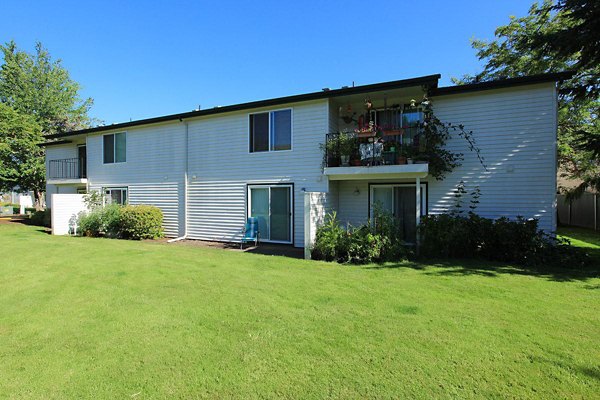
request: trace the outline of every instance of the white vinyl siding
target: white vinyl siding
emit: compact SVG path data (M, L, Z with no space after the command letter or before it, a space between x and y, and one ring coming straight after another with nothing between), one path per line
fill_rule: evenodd
M435 115L443 121L464 125L467 130L471 130L488 167L488 172L484 171L475 154L469 150L465 141L454 133L447 144L449 149L465 154L462 165L446 176L444 180L438 181L431 177L421 180L428 183L427 202L429 215L447 212L454 203L454 193L461 180L465 182L467 192L471 192L476 186L480 186L481 194L476 212L485 217L491 218L508 217L513 219L518 216L540 219L540 229L550 232L556 229L555 205L556 181L556 101L554 84L548 83L464 94L441 96L432 99ZM368 183L412 183L408 181L390 179L386 181L340 181L337 185L338 217L342 223L356 225L364 223L368 220ZM469 195L464 195L463 204L468 212Z
M142 127L130 128L127 132L127 163L103 164L103 134L92 135L87 138L87 153L88 181L91 190L102 190L102 188L123 187L128 187L128 203L153 205L159 207L163 213L163 225L166 237L176 237L183 234L184 222L183 202L184 196L185 132L185 125L179 121L170 123L149 125Z
M322 154L318 145L324 141L328 128L328 104L326 100L293 104L286 107L292 109L292 151L272 151L252 153L248 152L248 114L273 111L267 108L207 117L189 122L190 143L188 209L188 236L193 239L224 241L238 241L247 216L247 185L285 183L294 184L293 203L293 237L295 246L302 247L304 242L304 194L302 190L320 192L327 192L328 183L321 170Z
M450 95L433 98L434 113L443 121L464 124L465 128L472 131L488 167L488 171L484 171L474 153L470 152L461 138L453 138L448 143L448 148L463 153L465 159L461 166L457 168L442 181L429 178L429 214L446 212L454 202L454 190L462 179L465 183L468 193L476 186L480 186L481 196L476 212L483 216L491 218L523 216L527 218L540 218L540 228L546 231L554 231L556 227L555 206L556 182L556 101L554 84L547 83L499 90L482 91L469 94ZM469 197L465 195L465 204Z

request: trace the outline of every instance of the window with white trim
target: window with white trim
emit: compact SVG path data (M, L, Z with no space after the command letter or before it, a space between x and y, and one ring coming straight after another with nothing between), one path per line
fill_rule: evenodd
M126 132L121 132L119 133L109 134L103 135L103 158L104 164L119 163L126 161Z
M128 188L104 188L105 200L107 204L118 204L122 205L127 204L128 200Z
M259 152L272 151L291 150L292 134L292 109L281 110L252 114L249 115L250 137L250 152Z

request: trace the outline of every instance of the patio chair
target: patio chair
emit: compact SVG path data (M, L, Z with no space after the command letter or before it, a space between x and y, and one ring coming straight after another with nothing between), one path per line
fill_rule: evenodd
M249 217L242 231L243 235L240 245L240 249L244 249L243 248L244 243L254 242L257 247L259 239L259 234L258 219L255 217Z
M383 143L376 141L378 142L364 143L359 144L359 152L362 164L365 165L370 165L370 166L382 164Z

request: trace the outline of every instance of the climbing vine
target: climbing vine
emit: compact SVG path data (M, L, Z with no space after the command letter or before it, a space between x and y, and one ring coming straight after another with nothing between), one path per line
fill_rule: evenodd
M450 151L446 147L447 141L451 138L452 134L456 134L467 142L469 150L475 153L479 161L485 170L488 170L480 149L477 145L472 132L465 129L464 125L445 122L436 117L433 111L432 102L425 96L421 104L423 111L424 120L420 123L422 139L419 143L419 148L420 158L428 162L429 166L429 174L438 180L443 180L445 176L461 164L464 159L464 154Z

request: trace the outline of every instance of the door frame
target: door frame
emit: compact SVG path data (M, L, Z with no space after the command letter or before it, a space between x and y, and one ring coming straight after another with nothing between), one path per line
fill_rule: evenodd
M410 183L405 182L401 183L374 183L368 182L368 219L371 220L372 215L372 211L371 202L373 195L373 187L416 187L416 182ZM421 216L424 216L428 214L428 182L421 182L421 194L422 198L421 205ZM395 200L393 195L392 198L392 203L393 201L392 209L395 209Z
M271 212L271 192L270 188L275 187L289 187L290 191L290 222L289 226L290 232L290 241L279 241L260 238L260 241L269 243L286 244L294 244L294 218L295 214L294 193L294 183L250 183L246 185L246 218L250 218L251 208L251 196L250 192L252 188L269 188L269 222L270 224Z

